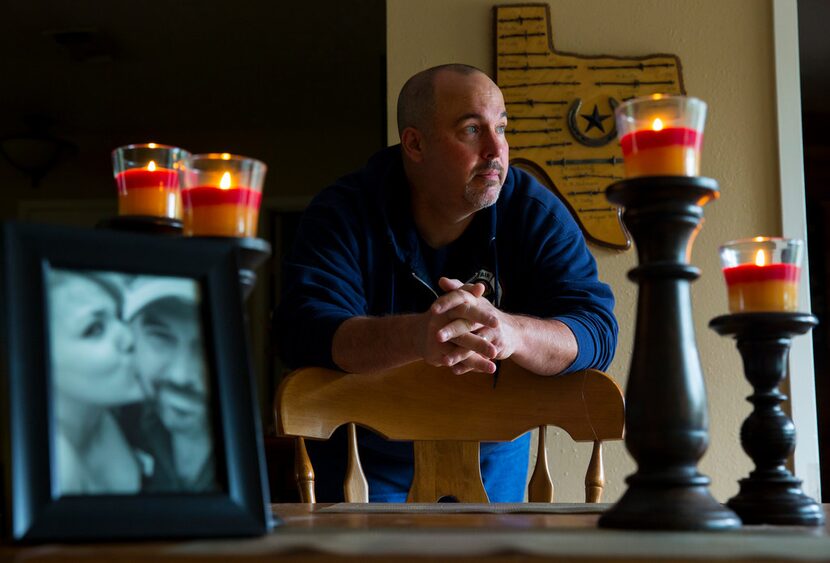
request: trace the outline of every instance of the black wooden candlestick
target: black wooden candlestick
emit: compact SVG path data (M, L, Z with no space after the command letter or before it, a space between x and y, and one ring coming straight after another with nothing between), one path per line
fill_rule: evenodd
M98 228L133 232L157 235L165 235L177 237L182 235L183 229L183 224L181 220L166 217L146 216L115 216L101 221L95 226Z
M193 237L197 238L212 238L233 242L238 249L240 285L242 290L244 300L248 299L256 283L256 269L264 263L271 255L271 246L269 242L263 239L248 237ZM160 217L142 216L117 216L100 221L95 228L134 232L138 233L176 237L181 237L183 232L181 220Z
M801 491L801 481L793 476L785 466L785 462L795 449L796 441L794 424L779 406L786 397L777 389L786 372L791 339L812 329L818 322L815 316L805 313L770 312L766 313L739 313L717 317L710 322L710 327L719 334L734 336L743 360L745 375L755 391L747 400L755 407L741 427L741 443L744 450L754 462L755 468L748 477L741 480L739 493L727 503L746 524L823 525L824 518L821 506Z
M264 263L271 255L271 246L269 242L263 239L246 237L234 239L239 250L239 267L240 281L245 301L249 297L256 283L257 278L256 273L256 269Z
M696 177L643 177L620 181L608 187L606 193L609 200L625 208L623 219L636 244L639 264L628 276L639 285L635 339L626 393L626 447L639 465L637 471L627 479L628 489L618 503L601 517L599 526L614 528L684 530L725 530L741 526L738 517L712 497L708 488L710 480L697 471L697 463L708 447L708 411L703 376L695 340L689 284L700 275L698 269L689 265L692 243L702 221L703 205L718 197L718 183L711 179Z

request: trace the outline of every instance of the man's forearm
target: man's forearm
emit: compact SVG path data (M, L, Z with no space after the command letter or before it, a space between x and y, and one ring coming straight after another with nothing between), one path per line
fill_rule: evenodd
M578 344L572 331L561 321L537 318L519 315L506 315L507 321L515 332L516 346L509 358L519 365L535 373L542 375L554 375L561 372L571 365L578 355Z
M343 322L335 333L332 344L332 359L344 371L354 373L378 371L397 367L421 359L417 351L416 339L422 330L420 315L413 314L379 317L353 317Z
M336 365L345 371L355 373L379 371L396 367L426 358L429 364L454 366L472 354L466 361L482 363L488 361L469 350L473 345L457 347L439 343L428 326L442 327L446 319L430 323L429 312L424 314L393 315L382 317L353 317L343 322L334 334L332 345L332 357ZM497 354L499 358L509 358L526 369L541 375L552 375L560 373L573 363L577 356L578 346L575 336L565 324L560 321L503 313L499 317L500 327L486 328L487 332L496 334L496 351L504 344L510 343ZM464 322L464 326L483 327L479 324ZM476 371L489 371L476 365ZM473 342L480 340L480 336L474 336ZM435 349L436 345L445 349Z

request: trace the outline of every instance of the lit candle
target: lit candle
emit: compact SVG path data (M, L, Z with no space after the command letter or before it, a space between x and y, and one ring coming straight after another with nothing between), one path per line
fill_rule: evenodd
M616 110L618 133L622 150L626 177L665 175L674 176L699 176L699 166L706 107L705 103L695 98L656 95L645 98L636 98L623 103Z
M797 240L765 237L757 237L752 239L728 243L721 248L721 256L724 267L723 272L728 290L730 312L796 311L798 306L798 284L800 276L801 241Z
M261 200L261 189L265 171L265 165L259 161L242 157L237 157L224 153L220 155L196 155L191 162L191 167L182 191L184 235L189 236L211 236L252 237L256 236L259 211Z
M179 170L189 154L181 149L152 143L117 148L113 153L115 179L118 190L118 215L136 215L162 217L173 219L181 219L181 206L179 185Z
M142 215L181 218L178 171L159 167L151 159L146 168L132 168L116 174L116 181L118 188L118 205L119 215Z
M696 131L687 127L665 127L663 121L658 117L653 120L650 128L631 132L621 138L625 173L627 177L655 175L670 175L693 176L699 175L699 155L703 136Z

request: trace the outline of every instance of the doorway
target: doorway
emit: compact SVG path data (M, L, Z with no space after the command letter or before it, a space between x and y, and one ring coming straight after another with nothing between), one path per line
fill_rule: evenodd
M830 3L825 0L798 0L798 26L801 82L805 188L812 311L819 318L819 325L812 331L814 360L822 502L830 502L830 284L830 182L830 47L824 26L830 17Z

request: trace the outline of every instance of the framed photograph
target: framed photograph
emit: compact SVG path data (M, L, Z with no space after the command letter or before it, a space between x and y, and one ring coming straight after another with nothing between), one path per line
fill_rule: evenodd
M236 246L232 240L183 238L7 222L0 232L0 307L2 338L0 372L0 431L2 435L3 517L7 534L15 541L69 541L107 539L246 536L264 534L271 525L260 423L244 322Z

